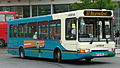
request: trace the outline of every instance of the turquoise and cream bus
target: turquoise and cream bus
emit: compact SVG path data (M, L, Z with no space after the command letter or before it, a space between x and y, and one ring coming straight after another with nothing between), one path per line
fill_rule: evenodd
M114 53L115 48L115 44L113 40L113 30L112 32L113 26L113 22L112 24L113 16L113 11L109 10L87 9L83 10L80 10L62 13L34 17L19 19L9 21L8 43L8 53L15 55L19 55L22 58L24 58L28 56L33 57L46 58L53 59L58 62L61 62L61 60L67 60L80 59L84 59L87 61L91 61L91 59L101 57L114 57L115 55L115 51Z

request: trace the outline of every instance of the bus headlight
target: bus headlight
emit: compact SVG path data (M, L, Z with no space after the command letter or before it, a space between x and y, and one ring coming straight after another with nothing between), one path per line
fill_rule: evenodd
M115 49L114 48L110 48L109 51L110 52L114 52Z
M86 53L90 53L90 49L86 49L85 52Z

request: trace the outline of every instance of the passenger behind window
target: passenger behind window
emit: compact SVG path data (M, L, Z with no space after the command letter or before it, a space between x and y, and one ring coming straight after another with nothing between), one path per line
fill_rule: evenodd
M71 34L76 34L76 28L74 28L71 30Z
M35 32L34 36L33 34L33 39L37 39L37 32Z

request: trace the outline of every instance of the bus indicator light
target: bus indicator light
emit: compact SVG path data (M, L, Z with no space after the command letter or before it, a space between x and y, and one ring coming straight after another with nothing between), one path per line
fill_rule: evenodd
M80 53L85 53L85 50L80 50Z
M62 44L62 41L59 42Z
M80 53L90 53L90 50L88 49L82 49L84 50L79 50Z

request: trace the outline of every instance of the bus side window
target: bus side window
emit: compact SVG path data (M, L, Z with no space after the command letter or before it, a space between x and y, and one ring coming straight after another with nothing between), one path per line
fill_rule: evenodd
M18 27L18 37L27 37L27 23L23 24L19 24Z
M38 33L39 31L38 35L38 39L43 40L48 40L49 38L49 34L48 36L49 32L48 29L49 31L48 27L49 29L48 22L49 21L45 21L37 23L39 24L38 28L39 26L39 30Z
M68 40L76 40L76 36L77 32L76 34L77 28L76 30L77 26L77 23L76 25L77 19L75 18L67 18L65 24L65 28L66 26L65 31L65 39Z
M17 37L18 35L18 26L14 26L14 37Z
M52 20L54 21L50 21L50 40L60 40L61 38L61 24L60 20Z
M18 35L18 29L17 31L18 27L19 26L14 25L10 25L10 37L17 37Z
M37 35L39 34L36 32L35 32L33 36L33 39L38 39Z
M10 37L13 37L14 30L14 26L12 25L10 25Z
M28 37L30 38L37 39L39 38L37 38L38 32L37 28L38 24L37 22L32 22L34 23L28 23L28 29L27 27L28 31ZM33 38L33 36L34 36L34 37ZM36 38L35 37L36 35Z

